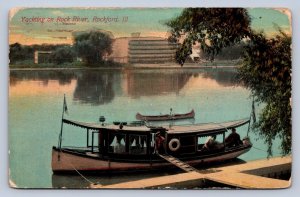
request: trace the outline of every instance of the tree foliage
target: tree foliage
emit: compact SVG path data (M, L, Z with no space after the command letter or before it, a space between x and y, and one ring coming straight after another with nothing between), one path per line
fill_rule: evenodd
M17 42L17 43L12 44L8 47L10 47L9 57L10 59L10 63L15 63L19 61L34 60L34 52L37 51L54 51L58 48L66 47L70 46L65 44L55 45L44 44L38 45L23 45Z
M264 137L265 141L268 145L268 151L269 155L272 155L271 147L276 136L282 139L281 147L284 155L290 153L291 147L291 105L290 101L291 95L291 37L280 31L279 35L273 38L268 39L262 34L256 34L251 36L251 39L245 48L245 52L243 60L243 64L239 69L238 75L240 80L250 89L258 102L265 103L266 105L262 112L260 119L254 126L257 132Z
M9 55L10 63L16 63L18 61L22 61L28 59L33 59L34 57L34 49L30 46L24 46L20 44L17 42L18 43L11 44L10 47Z
M57 64L61 64L67 62L73 62L75 57L75 53L71 47L70 47L64 46L66 47L60 47L55 50L51 55L50 57L51 61Z
M169 37L169 41L178 43L183 39L184 39L176 53L176 61L182 65L183 65L186 59L192 52L191 48L196 42L200 43L201 50L210 55L210 59L213 60L214 56L219 53L221 49L239 42L244 38L248 38L251 33L250 24L250 18L246 9L240 8L185 8L180 16L173 19L165 24L171 28L171 36Z
M272 145L276 136L281 139L282 154L287 154L291 152L291 106L290 102L291 96L291 37L285 34L280 29L278 35L269 39L262 33L257 33L251 30L250 24L251 20L246 9L238 8L187 8L177 17L167 23L171 30L170 42L176 42L181 44L176 53L176 61L182 65L187 57L191 53L193 44L199 43L201 48L205 53L209 54L211 59L224 48L237 43L244 43L244 48L243 63L238 72L238 77L245 86L250 89L257 102L263 103L266 105L260 115L259 121L254 124L255 131L263 136L268 146L268 153L272 156Z
M90 64L94 64L103 61L103 57L112 53L112 41L111 37L107 33L96 31L90 31L92 32L87 32L79 34L80 35L75 35L74 40L74 46L77 53L79 57L81 57L86 63Z

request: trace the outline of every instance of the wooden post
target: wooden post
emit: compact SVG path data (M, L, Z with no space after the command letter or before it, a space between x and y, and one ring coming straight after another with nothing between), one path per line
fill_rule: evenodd
M94 132L92 132L92 142L91 151L93 154L94 150L93 152L94 146Z
M226 148L225 139L225 131L223 134L223 138L224 150L224 152Z
M125 136L126 141L125 142L125 149L128 154L129 151L130 142L129 138L129 134L126 133Z
M89 129L87 129L87 147L89 147Z

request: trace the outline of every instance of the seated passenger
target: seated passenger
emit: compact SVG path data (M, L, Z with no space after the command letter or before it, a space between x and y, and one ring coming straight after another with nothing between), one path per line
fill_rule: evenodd
M117 137L117 142L115 146L114 147L114 153L124 153L125 151L125 147L122 143L121 145L121 139L123 138Z
M229 136L226 137L225 142L226 146L230 147L242 145L243 144L240 138L240 136L237 132L236 134L236 129L234 128L233 127L232 132Z
M216 137L216 135L212 135L214 136L209 136L206 140L204 145L203 148L207 150L211 150L215 148L215 146L219 143L215 141Z

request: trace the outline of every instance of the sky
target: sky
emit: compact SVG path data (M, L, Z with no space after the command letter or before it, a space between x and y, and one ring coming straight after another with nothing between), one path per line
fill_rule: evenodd
M142 37L148 36L167 37L168 27L163 23L181 14L182 8L95 8L15 8L10 11L9 22L9 45L18 42L25 45L40 44L72 44L72 34L77 31L102 30L111 32L115 38L122 37L129 37L132 33L139 32ZM253 8L248 10L252 20L251 23L252 28L258 31L262 31L271 36L275 34L278 26L288 33L291 31L289 17L280 10L261 8Z

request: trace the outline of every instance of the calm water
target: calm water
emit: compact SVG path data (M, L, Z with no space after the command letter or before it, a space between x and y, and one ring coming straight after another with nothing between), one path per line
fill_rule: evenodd
M9 120L10 178L17 186L33 188L38 187L46 188L59 187L85 187L89 184L79 176L52 176L51 165L51 152L52 146L56 146L60 129L60 125L63 101L63 97L65 93L69 112L66 118L83 121L97 122L100 115L104 115L108 123L117 120L131 121L135 119L135 113L149 114L168 113L171 107L174 113L183 113L194 109L196 113L195 123L212 122L219 122L249 117L251 106L250 92L235 82L235 71L230 69L146 69L147 70L88 70L42 71L10 71L9 107ZM167 173L158 173L132 175L128 174L108 176L88 177L91 181L107 184L140 179L147 177L161 176ZM81 129L68 126L64 127L63 145L86 145L86 133ZM267 158L266 148L262 139L250 132L251 139L255 147L263 150L252 148L250 152L239 157L246 161ZM247 134L247 125L237 130L243 138ZM278 144L274 144L274 155L279 155ZM179 124L185 124L191 122L182 122ZM257 107L257 114L261 110Z

